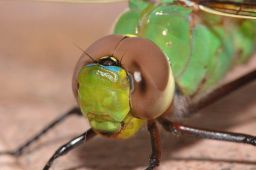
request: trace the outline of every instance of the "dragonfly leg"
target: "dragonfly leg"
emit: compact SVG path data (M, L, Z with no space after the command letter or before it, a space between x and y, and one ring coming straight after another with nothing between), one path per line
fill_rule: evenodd
M21 156L28 147L35 142L50 130L58 124L60 123L68 117L72 115L81 115L81 112L79 108L77 107L75 107L73 108L67 112L58 117L53 121L45 127L38 133L32 137L23 144L18 147L17 149L6 151L0 151L0 156L5 155L18 156L16 157Z
M149 165L146 170L152 170L158 166L159 166L160 162L161 154L160 140L160 136L158 128L155 120L151 120L149 121L148 122L148 130L150 134L151 141L151 145L152 151L150 158Z
M97 135L96 134L92 129L90 129L88 130L82 134L74 138L65 144L58 148L52 156L48 161L44 167L43 170L49 170L53 164L55 160L61 156L62 156L66 154L70 151L78 146L84 142L85 142Z
M191 115L202 109L211 104L215 102L225 96L246 85L255 80L256 80L256 69L252 71L226 84L225 84L218 88L214 90L210 93L198 100L191 103L188 110L189 113L186 115Z
M174 122L172 122L162 117L158 119L159 123L163 126L164 129L177 135L189 135L194 136L199 138L203 138L215 140L233 142L246 144L250 144L256 146L256 136L253 136L245 134L228 132L219 131L202 129L198 128L191 127L187 126Z

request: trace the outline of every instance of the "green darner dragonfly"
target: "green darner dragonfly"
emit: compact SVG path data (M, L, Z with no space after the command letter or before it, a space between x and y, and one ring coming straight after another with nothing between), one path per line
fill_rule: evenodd
M252 55L255 39L255 23L246 19L253 19L255 14L255 6L249 1L245 3L222 1L164 1L158 3L138 1L130 1L130 10L123 14L118 21L114 30L115 35L111 35L98 40L84 52L77 65L73 82L73 90L83 114L89 119L92 129L75 138L57 150L44 169L49 169L55 159L64 154L79 144L98 134L109 137L118 138L128 138L137 132L142 124L147 122L152 142L152 153L148 169L152 169L158 166L160 158L159 135L156 124L156 120L168 131L175 133L186 134L207 138L251 144L255 145L255 137L249 135L211 131L193 128L169 121L162 116L169 113L180 115L187 115L196 111L224 95L222 91L218 88L209 93L206 97L200 95L211 89L221 79L233 63L243 62ZM48 130L65 118L74 113L81 114L80 108L74 108L54 122L27 143L14 151L1 152L2 154L21 155L26 148ZM255 69L254 71L235 81L223 86L225 94L246 83L255 79ZM185 104L185 111L181 113L175 110L175 101L184 96L191 98L192 104ZM216 15L226 15L230 17L245 18L232 22ZM215 14L208 14L202 11Z

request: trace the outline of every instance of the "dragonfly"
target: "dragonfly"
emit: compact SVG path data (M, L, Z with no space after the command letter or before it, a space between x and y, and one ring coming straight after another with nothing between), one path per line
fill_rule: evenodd
M143 0L129 0L129 10L123 13L118 20L112 34L104 37L96 41L85 50L81 49L82 53L74 71L73 80L73 92L78 104L67 112L54 120L41 131L15 150L1 151L0 155L21 156L31 144L37 141L47 132L65 119L73 115L82 116L89 120L91 128L67 142L56 150L42 169L48 170L59 157L64 155L80 145L90 140L96 136L119 139L126 139L131 137L139 131L145 123L149 132L152 152L146 170L152 170L159 166L161 157L159 125L168 132L178 136L187 135L202 138L246 144L256 146L256 136L247 134L219 131L189 126L175 120L168 119L166 115L172 115L176 117L187 117L191 116L207 106L247 84L254 81L256 77L256 69L233 81L216 86L233 66L246 62L253 55L256 39L256 5L253 1L191 0L161 0L157 1ZM113 3L119 0L99 0L95 1L85 0L46 0L54 2L75 3Z

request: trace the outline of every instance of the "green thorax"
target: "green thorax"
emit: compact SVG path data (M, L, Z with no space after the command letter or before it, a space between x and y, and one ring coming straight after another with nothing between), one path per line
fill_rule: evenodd
M131 0L130 3L130 10L124 13L119 19L115 28L114 33L119 34L134 34L151 40L161 48L169 60L177 83L184 95L191 96L205 91L214 86L220 80L221 80L230 67L234 62L239 63L246 61L251 56L256 35L256 31L254 29L256 24L251 21L247 21L235 20L235 22L229 22L222 24L228 20L221 17L204 13L196 14L189 8L173 4L171 0L161 1L164 2L168 2L170 3L154 4L147 3L147 6L139 0L135 1ZM234 55L239 52L239 56Z
M130 92L130 86L126 71L120 67L116 66L105 66L98 64L90 64L85 66L80 70L78 78L78 100L82 111L85 117L87 117L92 128L97 132L104 135L113 136L120 138L126 138L132 135L141 127L142 121L132 117L130 110L129 98ZM133 127L126 128L129 123L133 123Z

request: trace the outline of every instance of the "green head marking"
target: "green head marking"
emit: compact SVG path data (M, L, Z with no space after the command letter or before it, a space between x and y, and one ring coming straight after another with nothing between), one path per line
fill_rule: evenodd
M128 114L130 110L129 99L130 87L129 82L126 71L119 66L104 65L98 64L89 64L81 68L78 77L79 88L78 89L78 99L81 109L84 114L88 119L93 129L101 133L107 133L111 134L116 133L122 129L122 123Z

